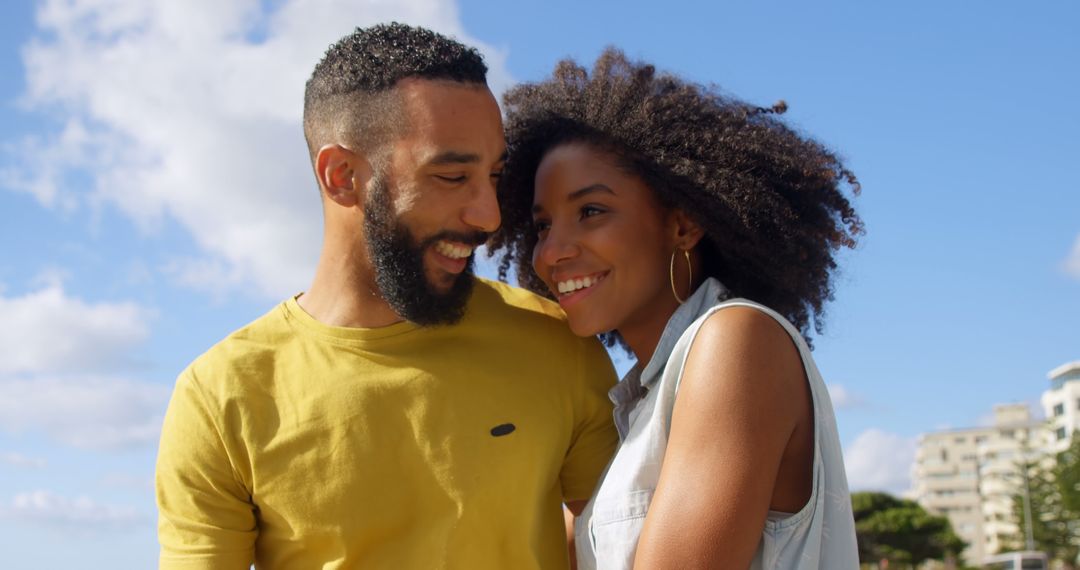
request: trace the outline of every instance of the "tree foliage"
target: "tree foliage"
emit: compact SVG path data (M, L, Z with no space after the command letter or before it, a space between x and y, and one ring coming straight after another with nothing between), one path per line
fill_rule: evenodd
M887 559L891 562L897 562L915 565L930 559L943 559L949 555L958 555L966 545L954 532L948 519L942 516L931 515L915 502L876 492L864 492L852 494L852 501L860 559L864 563Z
M1050 558L1061 561L1069 568L1074 568L1080 551L1080 437L1074 435L1069 448L1053 457L1052 461L1025 461L1020 466L1021 470L1026 471L1032 517L1031 525L1035 549L1046 552ZM1017 549L1025 547L1025 529L1026 519L1023 503L1022 489L1013 499L1015 517L1019 524L1019 534L1013 538L1011 547Z

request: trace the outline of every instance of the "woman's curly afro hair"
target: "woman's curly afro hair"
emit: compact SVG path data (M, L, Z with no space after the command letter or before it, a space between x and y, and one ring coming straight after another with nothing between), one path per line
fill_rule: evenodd
M535 174L546 152L562 144L583 143L610 155L619 167L642 178L665 207L682 209L703 227L707 236L698 245L705 274L719 279L733 295L768 305L796 325L807 338L811 325L820 334L824 303L831 299L830 273L836 268L834 253L841 247L851 248L864 228L843 190L859 193L858 181L835 154L784 124L777 116L787 110L783 101L770 108L757 107L668 74L657 73L653 66L628 60L621 51L609 47L598 59L591 73L571 60L560 61L549 80L516 86L504 95L508 158L499 187L502 227L491 237L490 252L501 252L500 277L505 279L511 265L516 267L520 284L533 291L552 297L531 266L531 255L537 239L531 216Z

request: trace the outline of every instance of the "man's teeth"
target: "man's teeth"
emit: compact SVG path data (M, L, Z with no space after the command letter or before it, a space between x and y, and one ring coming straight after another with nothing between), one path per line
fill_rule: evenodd
M461 245L453 244L448 242L440 241L435 244L435 248L437 252L447 257L458 259L469 257L473 253L473 248Z
M557 286L559 294L567 294L594 285L600 281L600 277L592 277L586 276L586 277L571 279L564 281L558 282Z

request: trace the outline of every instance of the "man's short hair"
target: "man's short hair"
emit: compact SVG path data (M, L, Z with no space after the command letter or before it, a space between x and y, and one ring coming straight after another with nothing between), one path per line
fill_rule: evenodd
M313 163L320 148L327 143L342 142L364 152L372 152L396 134L402 122L394 89L398 82L407 78L453 81L486 86L487 67L478 51L432 31L395 22L357 29L331 46L316 67L306 85L304 105L304 132Z

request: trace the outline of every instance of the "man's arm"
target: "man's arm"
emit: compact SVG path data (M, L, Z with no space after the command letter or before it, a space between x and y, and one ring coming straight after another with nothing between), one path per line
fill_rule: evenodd
M190 369L178 379L164 420L155 479L156 495L159 512L158 533L160 546L160 569L204 569L209 570L248 569L253 561L255 539L257 535L255 516L249 493L234 470L218 423L221 419L207 401Z
M570 501L564 505L564 517L566 528L570 565L570 570L576 570L575 529L575 523L576 517L579 517L587 504L586 500Z
M610 357L597 340L584 341L577 378L577 394L574 416L574 438L565 458L560 475L563 491L564 513L571 570L577 567L574 535L575 518L581 515L598 483L599 478L618 445L618 435L612 417L613 405L607 394L616 380Z
M592 495L604 470L614 453L619 441L612 415L613 405L607 394L617 381L610 359L597 339L582 339L579 367L574 379L576 383L573 387L575 394L572 440L564 458L560 474L564 504L569 505L580 503L584 505Z

